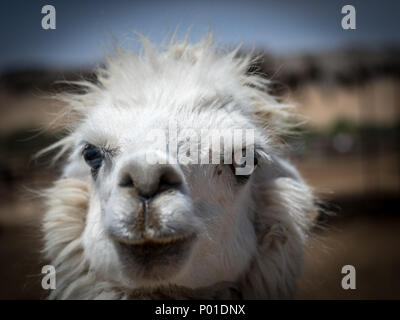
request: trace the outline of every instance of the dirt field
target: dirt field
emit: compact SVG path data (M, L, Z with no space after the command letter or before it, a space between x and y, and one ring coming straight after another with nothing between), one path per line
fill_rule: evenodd
M331 225L328 231L318 233L317 237L311 240L307 249L306 262L303 276L300 281L298 299L400 299L400 281L396 278L400 267L400 254L398 247L400 240L400 218L364 218L360 217L341 221L340 223ZM341 270L344 265L353 265L356 270L356 290L344 290L341 286L342 277Z

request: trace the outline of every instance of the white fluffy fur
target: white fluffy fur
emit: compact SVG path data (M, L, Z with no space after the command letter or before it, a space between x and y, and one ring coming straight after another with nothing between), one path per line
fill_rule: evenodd
M163 49L155 49L143 38L145 52L140 55L119 50L98 73L99 84L79 83L86 90L85 94L68 94L61 96L79 120L69 122L70 134L56 146L62 148L62 153L68 152L69 157L62 176L47 193L48 210L44 218L45 254L57 270L57 288L49 297L63 299L188 298L289 298L294 296L297 278L300 273L305 241L316 212L311 191L294 168L277 154L279 134L285 131L286 107L276 102L265 90L268 81L255 74L248 74L247 70L251 61L250 56L239 57L236 51L225 53L216 49L210 36L193 46L187 42L180 43L173 41ZM83 140L129 151L130 144L140 148L141 132L159 126L171 117L190 127L205 128L255 128L256 140L263 145L269 160L256 169L248 183L240 190L234 188L230 177L210 178L207 171L189 172L187 178L197 222L205 231L187 264L177 276L166 282L148 284L127 280L119 269L116 253L112 249L102 227L100 199L102 195L90 177L89 169L80 157L79 142ZM97 181L100 185L112 184L110 179Z

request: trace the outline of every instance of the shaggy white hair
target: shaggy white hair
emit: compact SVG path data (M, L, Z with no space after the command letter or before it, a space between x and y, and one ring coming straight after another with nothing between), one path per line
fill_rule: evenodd
M57 270L57 288L51 293L50 298L69 299L186 298L292 298L294 294L302 263L304 246L316 212L312 192L293 167L279 155L280 135L286 131L286 107L278 102L265 91L268 81L256 74L247 73L252 61L250 55L240 56L237 49L227 53L216 49L211 36L196 44L173 41L163 49L155 49L146 39L142 39L145 51L139 55L119 49L97 73L98 83L78 82L85 93L65 94L59 98L67 102L72 116L68 118L70 134L52 147L61 147L60 154L69 154L61 177L47 193L48 209L44 218L45 254ZM187 127L198 129L254 129L259 164L247 180L238 182L228 165L178 165L176 172L182 187L161 193L154 201L160 230L168 230L168 236L158 235L163 240L155 245L173 244L188 234L195 236L185 249L174 249L173 260L166 257L153 263L152 251L147 251L140 261L118 249L120 245L138 247L156 238L154 229L148 239L133 239L137 231L123 224L129 220L130 225L139 225L134 187L127 196L116 182L125 164L142 151L151 150L154 146L144 142L145 133L154 128L164 128L170 119L176 120L180 129ZM88 145L112 151L95 175L82 158L82 152ZM139 161L131 174L151 169ZM180 147L186 141L179 141Z

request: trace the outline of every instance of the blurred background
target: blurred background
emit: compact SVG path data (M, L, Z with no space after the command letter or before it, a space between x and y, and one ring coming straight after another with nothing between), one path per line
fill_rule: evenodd
M46 295L40 284L40 271L45 262L40 260L40 221L44 207L39 196L39 191L50 185L60 168L50 166L49 158L31 159L35 153L63 135L62 127L51 125L62 105L42 96L68 89L56 81L93 77L93 66L101 64L116 38L124 47L139 50L139 44L132 34L133 30L139 31L156 43L160 43L177 31L178 38L183 38L189 28L191 41L199 40L208 30L215 32L216 40L227 48L243 43L242 51L254 50L264 58L253 69L272 79L271 92L283 101L297 104L299 112L309 119L297 138L288 137L289 156L323 201L323 207L332 214L323 215L308 245L304 272L299 282L298 299L400 299L400 212L399 208L400 190L400 25L399 20L400 2L394 0L352 1L319 1L313 0L291 1L171 1L13 1L6 0L0 3L0 34L3 41L0 54L0 299L37 299ZM341 267L349 264L356 268L357 290L343 290L341 286ZM45 30L41 28L42 6L50 4L56 8L56 30ZM341 9L348 3L356 8L356 30L343 30Z

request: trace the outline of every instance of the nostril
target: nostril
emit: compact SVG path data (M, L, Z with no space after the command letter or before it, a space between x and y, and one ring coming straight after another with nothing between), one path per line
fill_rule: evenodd
M120 187L129 188L135 187L134 186L134 184L132 179L130 175L126 174L128 175L124 175L121 180L119 184Z
M174 189L178 187L181 183L181 179L178 177L174 176L167 172L166 174L161 175L159 182L158 189L157 193L170 189Z

